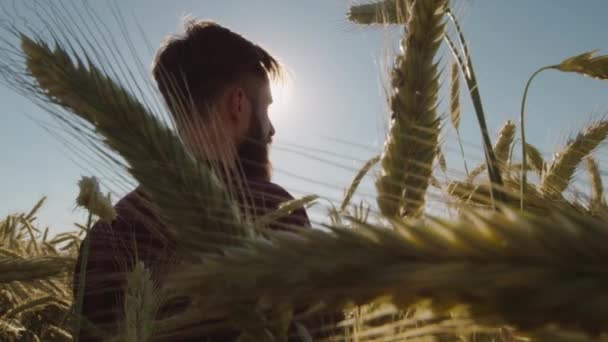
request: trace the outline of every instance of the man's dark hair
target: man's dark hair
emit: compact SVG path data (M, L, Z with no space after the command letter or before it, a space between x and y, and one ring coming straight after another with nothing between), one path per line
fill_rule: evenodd
M242 81L249 76L256 76L263 79L267 77L272 79L281 75L281 69L280 65L267 51L236 33L211 21L198 21L191 19L184 19L184 32L168 36L157 52L152 65L152 72L161 93L174 117L177 113L189 115L195 109L202 113L212 106L215 99L226 87L237 82Z

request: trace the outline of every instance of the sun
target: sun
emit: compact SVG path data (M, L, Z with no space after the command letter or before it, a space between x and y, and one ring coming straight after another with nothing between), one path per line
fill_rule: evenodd
M284 79L272 81L270 86L273 99L273 102L269 109L274 113L279 113L284 111L289 103L291 99L292 95L292 84L289 78L285 77Z

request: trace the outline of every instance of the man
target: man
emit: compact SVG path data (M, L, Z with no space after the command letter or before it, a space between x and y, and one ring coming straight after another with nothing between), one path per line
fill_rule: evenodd
M243 213L259 216L277 209L280 203L294 198L286 190L270 181L271 177L268 149L275 131L268 117L268 109L271 103L270 79L281 75L280 65L268 52L237 34L215 23L186 20L184 32L169 37L157 52L153 65L153 75L170 112L181 139L194 157L207 164L223 179L226 186L234 195ZM110 224L97 222L86 237L89 244L84 289L79 289L80 261L84 253L81 247L74 277L74 294L84 291L83 316L105 333L118 331L123 320L123 291L125 284L125 273L129 271L136 259L141 260L151 271L154 280L159 284L171 260L175 259L175 244L162 233L164 228L158 222L157 215L146 203L147 196L139 187L116 204L117 218ZM300 209L271 225L273 229L291 229L310 226L305 209ZM93 330L84 325L81 331L80 341L96 341ZM236 337L233 331L207 337L212 341L230 341ZM167 316L181 308L161 308L161 315Z

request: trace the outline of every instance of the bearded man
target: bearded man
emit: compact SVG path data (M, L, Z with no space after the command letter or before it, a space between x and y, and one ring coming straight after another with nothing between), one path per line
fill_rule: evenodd
M189 152L201 162L207 165L222 179L242 210L256 216L263 215L277 209L280 203L294 198L278 184L272 183L268 149L275 131L267 113L272 101L269 81L282 75L280 65L266 50L215 22L186 20L184 31L168 37L156 53L152 68L152 73L174 122L179 135ZM139 259L151 271L153 280L158 284L162 284L162 277L175 259L175 243L162 235L163 227L158 222L157 215L146 203L147 198L143 189L137 188L116 203L117 218L110 224L97 222L88 234L88 261L84 270L79 269L84 252L81 246L73 282L75 298L80 291L84 291L82 314L86 320L107 333L117 332L124 319L124 300L125 276ZM310 225L305 209L300 209L272 224L273 229L296 230ZM231 331L212 336L204 336L210 341L232 341L239 335ZM81 328L80 341L97 341L92 329ZM84 288L79 288L80 274L86 274ZM162 316L180 308L162 309Z

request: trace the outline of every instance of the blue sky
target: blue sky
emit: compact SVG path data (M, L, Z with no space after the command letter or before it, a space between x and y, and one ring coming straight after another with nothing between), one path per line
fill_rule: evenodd
M288 102L272 110L271 117L277 129L272 155L276 181L296 195L317 193L336 202L361 163L380 152L385 133L387 112L381 75L386 75L385 53L396 43L387 36L398 37L399 29L388 30L378 27L360 27L346 21L345 14L351 2L346 0L265 0L261 1L223 0L190 1L131 0L119 4L125 18L132 18L131 10L153 46L157 46L165 35L178 30L180 16L190 13L198 18L212 19L240 33L266 48L288 66L292 74ZM588 0L581 2L562 0L529 1L525 0L495 1L460 1L456 6L468 38L492 137L508 119L518 122L520 101L526 80L538 67L556 63L569 56L597 48L608 54L608 33L603 14L608 12L608 3L604 0ZM78 178L88 173L71 160L77 158L39 124L40 119L48 121L48 116L18 95L0 84L0 217L16 211L27 210L43 195L50 197L40 216L40 226L50 225L54 233L72 229L71 222L84 220L83 213L74 209ZM529 95L527 129L529 140L540 148L547 158L570 136L592 119L603 115L608 104L608 83L551 71L542 74L535 80ZM462 95L463 115L461 130L469 166L482 159L478 129L468 97ZM450 170L455 174L462 170L461 159L448 126L445 148ZM135 45L141 60L147 67L153 54L140 40ZM100 1L94 5L99 8L100 19L109 24L114 20L107 10L109 1ZM368 179L360 189L361 198L373 203L373 183ZM446 92L441 92L441 109L447 104ZM599 152L600 167L605 165L604 153ZM442 59L444 64L451 59L446 54ZM316 211L313 216L320 219L322 212Z

